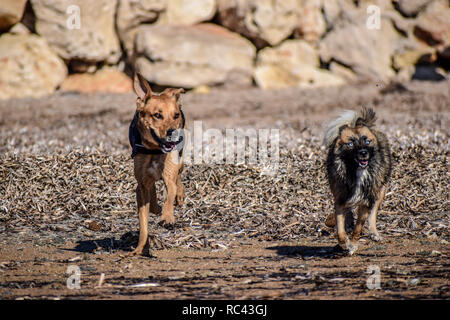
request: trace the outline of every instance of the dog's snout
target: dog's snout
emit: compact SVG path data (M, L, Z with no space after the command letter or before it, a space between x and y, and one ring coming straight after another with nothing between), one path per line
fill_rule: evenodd
M368 151L365 149L361 149L358 151L358 155L362 157L367 157L368 155Z
M176 129L168 129L166 135L169 137L171 137L175 130Z

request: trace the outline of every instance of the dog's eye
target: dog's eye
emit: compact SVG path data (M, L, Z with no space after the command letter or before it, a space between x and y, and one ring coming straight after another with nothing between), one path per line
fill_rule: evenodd
M350 142L348 143L347 144L348 147L353 147L353 142Z
M157 119L163 119L163 117L160 113L156 113L152 115L154 116L153 117Z
M365 141L366 146L367 144L368 146L371 142L371 140L367 139Z
M180 115L181 114L177 113L174 115L174 119L178 119Z

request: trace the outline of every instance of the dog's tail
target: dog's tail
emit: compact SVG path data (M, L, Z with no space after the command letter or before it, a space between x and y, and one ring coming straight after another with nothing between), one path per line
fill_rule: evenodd
M339 135L340 129L344 126L352 127L353 128L359 125L364 125L369 127L373 126L376 120L375 111L374 113L373 109L364 107L360 112L356 112L352 110L346 110L337 118L331 121L327 126L324 137L323 143L327 148L331 146L333 142Z

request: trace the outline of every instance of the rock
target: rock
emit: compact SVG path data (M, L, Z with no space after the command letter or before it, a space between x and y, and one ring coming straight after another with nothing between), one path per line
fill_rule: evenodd
M341 85L346 82L341 78L324 69L319 69L320 60L317 50L304 40L286 40L280 46L272 48L265 48L260 51L257 58L257 64L254 75L255 81L259 86L265 89L275 88L296 87L315 87Z
M209 20L213 18L216 12L217 5L216 4L216 0L167 0L167 6L165 11L161 15L157 23L180 25L192 25L201 22Z
M30 34L30 30L24 25L21 23L17 23L10 29L8 33L13 34Z
M399 0L395 2L394 2L396 9L404 15L404 16L409 17L414 17L429 4L432 0Z
M281 67L274 65L270 66L262 66L255 69L255 81L261 88L268 89L273 89L293 87L302 87L306 88L340 86L346 83L344 79L326 70L316 68L306 65L294 72L289 71Z
M445 47L450 45L450 9L447 0L435 0L429 4L423 12L419 14L414 29L414 35L419 39L425 42L430 46L434 46L441 50Z
M350 69L334 61L333 60L330 64L329 68L332 73L342 78L348 82L353 82L357 80L357 77L355 73Z
M391 0L359 0L355 6L356 2L345 0L340 0L338 1L324 1L322 5L324 15L328 30L331 29L337 25L341 25L349 22L356 23L359 19L359 21L363 20L367 22L370 16L375 13L371 10L370 6L375 6L379 8L381 17L391 20L399 30L406 33L411 28L408 19L404 18L394 7Z
M436 59L436 55L434 49L419 43L415 43L410 46L406 46L399 51L394 53L392 57L392 65L395 69L400 70L407 67L415 65L420 62L433 63Z
M46 40L36 35L18 34L3 34L0 38L0 99L5 99L19 97L38 97L51 94L64 79L67 74L67 69L64 63L49 46Z
M231 30L241 34L253 41L258 48L262 47L268 44L273 46L278 44L290 36L299 25L301 13L301 1L293 0L274 1L270 0L218 0L218 15L219 21L222 25Z
M23 14L25 9L26 0L0 0L0 32L8 30L12 26L21 20Z
M341 13L341 8L338 2L336 1L323 1L322 8L327 27L331 29L331 28L335 23L338 19Z
M298 25L295 31L296 38L300 38L312 43L316 43L325 32L326 30L326 23L322 11L321 4L321 0L307 0L302 2L300 17Z
M59 89L66 91L75 91L85 93L99 92L122 93L132 92L132 80L122 72L111 68L104 67L93 74L86 73L69 75L62 83Z
M88 229L93 231L97 231L101 230L101 226L95 221L91 221L87 226Z
M161 12L165 10L167 0L119 0L117 12L117 18L116 23L119 37L129 57L132 55L136 32L137 32L137 28L140 24L156 22Z
M117 62L121 55L120 43L115 32L115 11L117 0L99 0L95 1L83 0L31 0L32 7L36 16L36 29L37 33L46 38L50 45L63 59L68 60L74 59L94 63L103 61L109 64L113 64Z
M432 250L431 255L432 256L438 256L442 255L442 252L441 252L437 250Z
M211 87L210 87L206 85L202 85L195 87L192 91L192 92L200 94L207 94L211 92Z
M325 21L328 29L332 29L340 20L346 19L347 14L349 14L355 11L356 7L354 3L349 1L338 1L332 0L334 1L323 1L322 5L322 9Z
M119 0L117 15L117 27L119 36L128 56L132 56L134 43L137 30L139 25L152 23L178 25L191 25L212 19L216 12L217 5L215 0L192 0L188 1L182 0L145 0L141 1L135 0Z
M309 43L303 40L286 40L279 46L272 48L268 47L261 50L258 55L257 61L257 65L266 64L278 64L288 69L294 69L300 65L306 65L318 67L320 63L319 59L319 55L316 49Z
M210 85L221 84L230 82L238 84L250 84L253 71L253 62L255 55L255 48L249 41L236 34L216 25L210 24L201 24L194 26L150 25L140 27L136 39L137 50L140 54L137 59L138 68L147 80L162 85L175 86L191 88L203 85Z
M401 38L389 19L380 18L380 29L370 29L366 27L366 18L363 16L357 19L351 21L345 20L328 33L325 38L321 41L319 50L321 59L326 62L333 60L350 67L359 77L374 80L387 80L396 75L391 67L391 56Z

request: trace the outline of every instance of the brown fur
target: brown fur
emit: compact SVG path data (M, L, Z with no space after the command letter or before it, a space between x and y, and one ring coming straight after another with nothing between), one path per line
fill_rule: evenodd
M166 154L136 154L134 158L134 175L138 184L136 192L140 231L138 244L136 248L131 254L148 254L148 213L161 214L161 221L163 225L175 223L174 212L174 202L181 206L184 198L184 191L181 181L181 174L183 167L183 162L176 149ZM150 132L152 128L159 138L165 139L169 129L182 129L183 121L180 116L181 108L178 98L184 89L167 89L159 95L153 94L149 84L140 74L135 74L134 88L138 97L136 102L139 115L137 127L142 138L142 145L148 149L158 149L159 145ZM156 190L155 183L162 178L167 189L167 198L162 209L157 204Z

